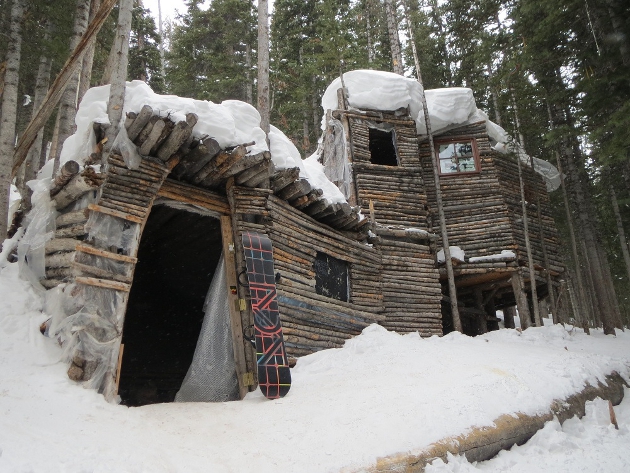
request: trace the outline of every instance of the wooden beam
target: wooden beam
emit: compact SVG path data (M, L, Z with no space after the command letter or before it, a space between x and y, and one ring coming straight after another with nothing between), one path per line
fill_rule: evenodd
M236 248L233 238L233 230L230 216L223 216L221 219L221 225L223 252L225 262L228 305L230 316L233 349L239 388L239 395L242 400L249 390L248 385L245 379L247 373L242 322L239 307L238 284L236 270L235 254Z
M208 190L199 188L189 184L168 179L164 182L157 195L161 197L165 197L180 202L188 203L203 207L209 210L215 211L224 215L229 215L230 211L230 207L227 198L215 192Z
M81 284L98 287L104 288L111 289L124 292L129 292L130 288L130 284L108 280L96 278L86 277L76 277L75 282Z
M140 217L123 212L101 206L94 204L88 204L88 210L97 212L114 217L140 224L144 223L144 219Z
M77 251L103 257L114 260L133 264L137 263L137 258L120 254L114 253L93 247L85 243L81 242L77 243L75 249Z

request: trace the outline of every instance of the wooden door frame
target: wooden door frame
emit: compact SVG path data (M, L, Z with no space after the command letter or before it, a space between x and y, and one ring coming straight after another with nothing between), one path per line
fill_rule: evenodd
M230 208L227 198L217 193L173 180L167 179L157 193L157 197L162 197L179 202L194 205L220 214L223 253L225 261L226 273L226 287L234 356L239 388L239 396L241 400L248 392L247 373L243 332L238 292L238 285L235 256L236 246L233 239L233 231Z

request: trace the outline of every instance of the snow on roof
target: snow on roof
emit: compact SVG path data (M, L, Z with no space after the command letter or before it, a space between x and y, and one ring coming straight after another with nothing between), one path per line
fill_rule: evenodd
M261 117L257 110L249 104L235 100L227 100L219 104L208 101L175 96L156 94L145 82L137 81L127 82L124 108L124 112L139 112L145 104L176 121L185 120L186 113L195 113L198 117L198 121L193 130L193 135L197 137L209 136L215 139L223 149L254 141L254 145L248 147L249 154L255 154L268 150L264 133L260 126ZM95 147L92 122L109 123L107 112L107 102L109 98L109 85L91 88L85 95L76 116L77 131L64 142L61 155L61 164L72 159L82 164ZM284 133L272 125L269 134L271 158L276 170L294 167L300 167L300 177L307 179L313 187L320 187L324 192L323 197L334 203L345 202L343 195L325 176L322 169L314 166L305 166L297 149ZM40 177L50 176L52 165L48 165Z
M427 135L421 100L422 87L415 79L407 78L390 72L371 70L355 70L343 74L344 83L348 93L348 101L351 108L387 111L392 111L400 108L409 107L411 117L415 120L418 134ZM503 128L489 120L487 114L477 108L472 90L468 88L455 87L429 90L425 91L432 131L437 132L445 130L451 127L485 121L488 134L497 144L494 149L501 152L515 151L523 163L530 165L531 159L517 143L516 145ZM560 176L558 170L548 162L533 157L534 169L545 179L548 190L556 190L560 184ZM342 87L341 78L337 78L328 87L322 99L322 104L324 111L338 108L337 90ZM322 121L322 129L326 128L325 115Z

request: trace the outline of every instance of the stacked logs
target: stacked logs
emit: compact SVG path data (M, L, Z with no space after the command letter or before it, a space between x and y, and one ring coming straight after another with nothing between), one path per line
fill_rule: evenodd
M457 128L439 136L441 138L476 140L481 162L480 172L473 174L454 174L441 177L440 184L450 246L460 246L469 256L479 256L495 254L507 249L517 249L513 234L509 211L502 193L495 166L495 152L491 149L484 122ZM437 215L432 163L428 140L424 140L420 145L420 155L428 200L433 214Z
M418 166L418 140L416 134L415 122L409 117L396 117L392 115L381 113L378 118L369 113L361 114L354 112L343 112L349 119L352 143L353 163L370 163L372 158L370 149L369 126L371 120L377 123L387 123L393 126L393 130L394 144L400 166Z
M417 331L423 336L442 335L442 329L440 301L442 297L438 271L435 267L435 236L418 232L377 227L378 241L374 243L381 250L383 262L382 277L383 299L386 318L382 325L388 329L403 333Z
M383 319L379 312L383 310L380 280L381 259L378 251L321 224L305 213L297 211L291 202L272 194L275 190L251 189L234 186L227 192L233 211L235 240L239 241L243 231L257 231L266 233L272 241L279 303L287 351L290 356L296 357L326 348L341 346L345 340L360 333L364 327ZM324 253L347 263L350 283L350 303L316 294L314 263L318 253ZM249 326L252 322L244 319L243 326ZM282 176L272 181L278 183ZM287 189L286 194L295 191Z
M554 273L561 273L565 268L559 253L559 241L551 211L549 196L542 178L539 174L535 173L531 167L523 164L522 169L528 218L528 226L530 237L530 242L535 264L544 267L544 250L547 254L550 270ZM523 225L520 186L516 158L511 156L503 156L502 159L496 159L495 165L506 203L510 211L511 224L515 230L515 237L516 243L520 249L518 256L520 260L525 261L527 257L525 250L524 223ZM543 241L541 239L541 229L543 235ZM543 252L543 242L545 247Z
M374 208L374 215L376 222L385 225L404 225L412 227L421 227L426 228L427 214L427 204L422 177L419 168L390 167L360 163L355 163L354 165L359 204L364 208Z
M222 149L215 139L208 137L199 140L191 138L192 128L198 119L192 114L187 114L186 120L175 124L167 117L161 117L148 106L144 106L139 114L128 114L126 124L128 136L138 147L141 156L154 156L165 162L171 160L173 166L172 177L199 187L215 190L224 188L229 179L234 178L235 185L251 188L271 188L277 196L321 222L341 230L357 231L365 225L361 220L358 207L354 208L346 204L336 204L322 197L322 190L313 188L308 181L299 177L299 168L295 168L273 171L269 151L252 155L248 154L247 147L255 143L247 143L228 149Z

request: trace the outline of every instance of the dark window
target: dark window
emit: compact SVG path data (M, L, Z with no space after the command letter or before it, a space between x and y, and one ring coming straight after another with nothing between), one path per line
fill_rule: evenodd
M392 166L399 166L396 150L394 143L394 131L384 131L369 127L369 146L372 164Z
M460 140L449 142L444 142L436 144L436 149L438 155L440 174L445 175L463 173L472 173L480 171L480 167L478 154L475 140Z
M347 262L332 257L324 253L318 252L314 261L315 283L316 293L322 295L342 301L348 302L348 266Z

